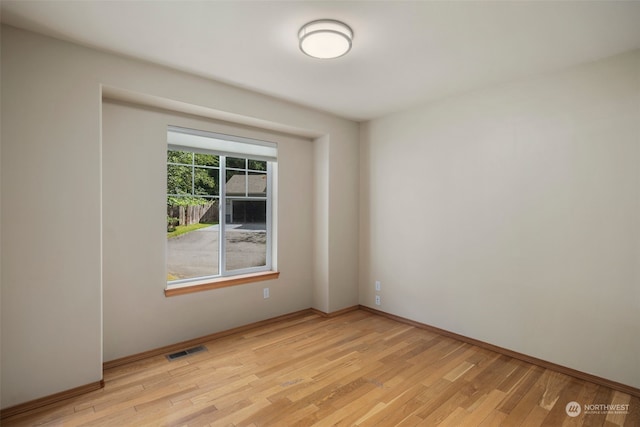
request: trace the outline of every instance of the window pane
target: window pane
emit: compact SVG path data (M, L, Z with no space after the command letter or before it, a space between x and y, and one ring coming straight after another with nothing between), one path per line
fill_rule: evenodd
M251 197L266 197L267 191L267 175L264 173L249 172L248 179L248 195Z
M204 196L215 196L219 195L219 189L218 184L219 170L217 169L194 167L194 191L195 195Z
M193 152L168 150L167 155L167 161L170 163L179 163L184 164L191 165L193 161Z
M248 169L252 170L265 171L267 170L267 161L249 160L248 163Z
M246 172L242 171L233 171L226 170L226 196L246 196Z
M193 204L193 198L173 198L178 200L176 204L167 204L167 281L219 275L219 228L218 221L219 203L217 199L209 201L205 204Z
M226 167L231 168L247 169L246 168L246 159L241 158L227 157L226 160Z
M167 194L192 194L192 167L188 166L174 165L167 165Z
M227 199L226 209L227 213L225 225L226 263L225 267L227 271L256 267L265 266L267 250L266 245L266 200Z
M167 150L167 279L169 286L177 286L179 282L244 273L248 271L262 271L270 267L266 261L270 256L270 249L267 243L267 195L268 161L234 157L179 150ZM219 218L220 203L225 203L226 218ZM219 221L225 221L225 234L221 232ZM223 178L226 190L224 199L221 193ZM225 252L220 254L221 246ZM245 156L238 152L236 156Z
M195 153L194 163L197 165L208 166L215 166L215 167L219 166L219 158L217 155L207 154L203 154Z

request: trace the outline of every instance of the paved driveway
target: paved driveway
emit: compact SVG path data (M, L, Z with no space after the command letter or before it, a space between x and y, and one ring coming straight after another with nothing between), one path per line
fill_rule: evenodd
M214 225L171 238L167 240L167 264L169 277L173 279L180 279L214 275L218 275L219 225ZM266 233L264 224L231 224L226 226L227 234L226 249L226 269L230 270L265 265L266 259Z

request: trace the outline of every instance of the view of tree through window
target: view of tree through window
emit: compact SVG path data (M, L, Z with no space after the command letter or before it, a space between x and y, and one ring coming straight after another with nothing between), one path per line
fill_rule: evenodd
M178 283L182 281L243 273L268 268L267 258L268 190L269 173L268 161L203 153L193 151L168 149L167 154L167 281Z

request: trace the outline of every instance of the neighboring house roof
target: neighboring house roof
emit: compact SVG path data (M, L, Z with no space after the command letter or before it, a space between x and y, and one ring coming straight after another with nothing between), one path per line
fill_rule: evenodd
M229 196L252 196L250 195L262 196L266 196L267 180L267 174L257 174L255 175L248 175L248 194L246 193L246 175L234 175L226 182L226 194Z

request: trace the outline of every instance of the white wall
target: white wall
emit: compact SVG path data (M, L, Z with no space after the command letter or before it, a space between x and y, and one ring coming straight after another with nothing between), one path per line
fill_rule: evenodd
M58 61L58 52L44 48L42 39L15 39L20 35L3 29L2 40L2 173L2 278L2 350L2 408L96 381L101 380L101 341L100 176L99 130L100 118L99 86L87 79L78 77L88 71L85 63Z
M314 264L314 275L313 298L316 304L314 307L324 312L329 312L329 269L325 267L329 266L329 216L326 214L329 206L329 187L321 177L330 177L328 162L322 163L315 162L314 167L314 221L315 219L313 257L316 261ZM314 144L314 158L329 158L329 137L319 137Z
M277 242L282 260L294 261L284 248L312 247L311 253L323 253L312 260L307 282L293 285L293 278L304 278L298 265L282 271L280 279L271 283L272 301L249 307L261 293L262 284L239 286L202 294L158 300L144 310L144 325L135 325L136 331L150 336L140 344L108 341L105 350L119 356L124 351L187 339L285 313L308 304L326 310L357 304L358 125L349 121L255 93L158 66L97 51L9 27L2 26L2 166L1 261L2 319L2 408L100 380L102 376L102 293L103 279L102 178L112 176L111 164L103 162L101 136L101 85L197 107L222 118L319 138L325 148L313 151L313 168L308 178L313 180L313 241L301 243L279 224L279 233L290 240ZM116 268L104 258L104 286L128 276L130 265L120 264ZM175 320L164 338L156 333L155 315L166 309ZM116 306L131 320L141 293L135 292ZM208 302L220 309L220 299L230 307L201 314ZM105 257L108 253L110 226L105 222ZM335 238L346 227L350 228L347 242ZM141 284L147 291L156 278L148 277ZM131 273L133 287L141 279L138 271ZM114 321L111 335L125 326ZM105 310L113 310L113 300L105 301ZM351 165L347 171L337 159L343 159ZM198 310L185 312L191 301ZM293 291L293 295L279 294L279 289ZM322 169L340 178L333 181ZM105 197L111 183L105 181ZM323 193L330 203L321 203ZM155 268L151 261L144 268ZM318 302L316 295L327 295ZM340 278L354 278L350 283Z
M362 304L632 386L640 387L640 184L640 50L626 55L513 84L471 93L369 122L361 126L361 183L360 300ZM374 280L382 281L382 306L374 306Z
M231 329L241 320L244 324L312 307L312 242L313 162L311 141L158 110L107 101L103 105L103 266L104 357L106 361L208 334L214 329ZM278 249L277 263L282 275L279 280L258 283L189 295L167 298L162 293L166 283L165 264L166 256L164 230L166 218L166 132L168 124L178 126L272 141L278 143L277 204L279 231L275 236ZM270 299L263 299L262 287L270 287Z

